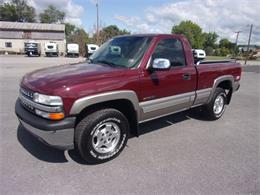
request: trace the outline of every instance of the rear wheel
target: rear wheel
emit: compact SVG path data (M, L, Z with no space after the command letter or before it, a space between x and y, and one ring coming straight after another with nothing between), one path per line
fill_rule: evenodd
M119 155L124 148L127 142L128 138L129 126L128 122L126 118L122 113L117 110L113 109L104 109L95 112L89 115L82 119L76 127L75 136L75 144L77 148L83 159L87 162L91 164L97 164L105 162L111 160Z
M226 108L227 97L226 96L225 90L221 88L216 88L215 92L212 99L209 104L206 105L204 111L207 116L210 120L215 120L220 118L223 114Z

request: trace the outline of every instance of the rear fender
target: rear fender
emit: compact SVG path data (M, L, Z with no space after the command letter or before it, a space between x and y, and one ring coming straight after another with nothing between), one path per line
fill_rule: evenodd
M207 102L209 103L212 99L216 89L218 85L222 82L226 81L230 81L231 83L231 87L232 87L229 91L228 96L230 99L228 101L229 104L231 98L234 87L234 77L231 75L225 75L220 77L219 77L215 79L213 85L212 90L210 94L209 98ZM231 90L231 95L230 93Z

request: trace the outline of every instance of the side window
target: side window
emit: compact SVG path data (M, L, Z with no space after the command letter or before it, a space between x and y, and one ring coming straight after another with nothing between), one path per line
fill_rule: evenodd
M12 48L12 42L5 42L5 47L8 48Z
M170 60L171 66L172 67L186 66L185 65L186 63L185 60L184 50L181 41L177 39L169 38L171 39L164 39L160 40L156 47L152 56L152 59L159 58L165 58Z

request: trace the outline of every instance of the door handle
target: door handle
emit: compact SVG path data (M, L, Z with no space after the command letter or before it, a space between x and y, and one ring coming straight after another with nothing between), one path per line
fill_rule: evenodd
M191 79L191 75L189 73L185 73L184 75L183 73L183 80L190 80Z

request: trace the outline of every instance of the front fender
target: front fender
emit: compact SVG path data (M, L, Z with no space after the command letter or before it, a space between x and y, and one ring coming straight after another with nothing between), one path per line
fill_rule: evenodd
M137 114L137 118L139 121L140 117L140 112L139 101L137 96L135 92L130 90L119 90L121 91L116 91L103 93L89 96L84 97L76 100L73 104L70 111L70 115L76 115L80 113L81 111L87 107L95 104L113 100L124 99L128 100L132 103L135 110Z

